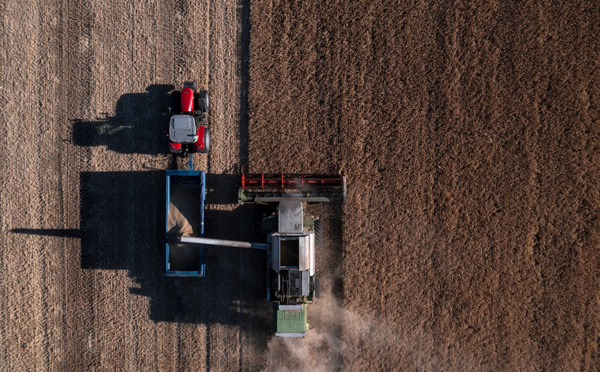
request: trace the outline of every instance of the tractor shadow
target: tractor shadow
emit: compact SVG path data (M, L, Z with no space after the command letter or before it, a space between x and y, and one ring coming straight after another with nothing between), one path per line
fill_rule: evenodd
M206 276L202 278L165 277L166 208L166 191L165 173L161 171L130 172L82 172L80 178L80 229L13 229L12 233L81 238L81 267L85 270L126 270L134 283L129 290L131 295L148 297L150 301L149 318L156 322L199 323L208 326L223 324L241 327L242 331L257 341L266 343L270 334L270 306L266 301L266 258L265 251L224 247L206 247ZM252 206L229 206L227 210L220 210L224 205L237 200L237 189L235 193L208 197L205 219L208 237L263 242L265 238L260 233L260 229L254 229L257 214L260 209ZM210 182L230 182L234 177L230 175L210 175ZM210 204L211 199L222 204ZM252 231L248 236L243 231Z
M169 112L170 107L174 108L178 107L179 92L175 90L173 85L164 85L156 84L147 87L146 92L140 93L128 93L121 96L117 102L114 116L105 115L90 121L79 119L72 120L72 140L75 145L89 147L104 146L111 150L119 153L130 154L137 153L154 155L168 152L166 136L168 132Z

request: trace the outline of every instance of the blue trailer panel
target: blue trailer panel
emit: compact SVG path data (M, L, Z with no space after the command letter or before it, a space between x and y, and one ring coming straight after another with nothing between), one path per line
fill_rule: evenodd
M166 231L165 237L166 253L166 276L201 277L205 276L205 246L203 245L181 243L178 239L182 236L197 236L204 237L205 175L204 171L166 171L166 217L165 221Z

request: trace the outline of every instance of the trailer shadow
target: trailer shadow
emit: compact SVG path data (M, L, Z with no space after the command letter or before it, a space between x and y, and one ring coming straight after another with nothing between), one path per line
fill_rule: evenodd
M13 229L12 233L81 238L81 267L85 270L126 270L135 283L130 289L130 294L148 297L150 301L149 317L156 322L201 323L208 325L223 324L241 327L242 331L265 342L270 334L269 305L266 301L265 252L238 248L206 248L206 276L202 278L174 278L165 276L165 173L161 171L143 171L139 172L82 172L80 176L80 229ZM206 223L214 233L208 232L208 237L251 240L261 239L259 231L250 237L242 236L239 224L250 220L255 213L252 208L233 207L232 211L211 210L210 204L206 213Z
M79 119L72 120L73 131L72 140L75 145L89 147L104 146L113 151L127 154L138 153L155 155L168 152L166 136L168 127L169 113L169 107L177 107L178 94L173 85L154 84L147 87L146 92L140 93L131 93L123 94L117 102L114 116L109 116L106 112L103 116L90 121Z

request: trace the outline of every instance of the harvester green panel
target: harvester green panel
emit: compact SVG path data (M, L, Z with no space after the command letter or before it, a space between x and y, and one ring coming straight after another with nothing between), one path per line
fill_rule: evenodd
M286 310L279 310L279 305L275 303L273 308L274 312L274 330L278 333L305 333L308 329L306 304L301 304L301 310L294 311Z

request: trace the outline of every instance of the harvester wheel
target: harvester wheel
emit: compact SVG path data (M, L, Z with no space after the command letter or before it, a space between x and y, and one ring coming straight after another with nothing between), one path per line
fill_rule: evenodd
M315 241L316 246L318 247L321 245L322 237L321 222L319 219L315 219L314 221Z
M198 93L197 103L198 105L198 109L203 112L208 112L209 108L209 99L208 92L204 91L202 91Z

